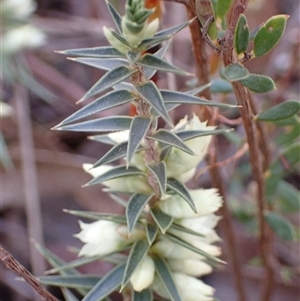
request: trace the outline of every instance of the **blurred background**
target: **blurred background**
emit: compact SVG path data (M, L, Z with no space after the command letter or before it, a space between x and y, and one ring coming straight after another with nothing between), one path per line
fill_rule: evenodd
M80 248L82 244L72 235L79 232L78 219L63 212L62 209L70 209L109 212L121 212L122 208L103 193L100 185L84 188L80 187L90 180L90 176L83 171L82 164L95 162L108 150L107 146L88 139L85 134L49 130L75 111L81 107L75 104L85 93L105 72L73 62L55 51L76 48L82 48L108 45L101 28L105 25L114 28L104 0L37 0L36 6L31 6L33 1L1 0L1 6L15 3L20 11L2 10L1 89L1 170L0 243L24 266L37 275L49 268L29 241L33 237L67 262L76 258L69 246ZM246 67L253 73L268 75L276 81L277 91L253 96L259 108L264 109L286 100L299 98L299 48L300 44L299 25L300 10L298 1L292 0L281 1L251 0L246 14L251 30L275 14L290 14L285 34L279 45L265 57L248 62ZM254 189L247 154L222 168L222 175L226 185L248 300L259 300L259 285L264 275L257 252L257 228L255 214ZM276 278L276 285L272 301L299 301L299 244L276 237L274 252L279 263ZM188 27L174 37L166 59L181 68L193 73L195 67L189 30ZM24 282L16 280L16 275L1 265L0 300L24 301L34 300L33 290ZM216 297L223 301L237 301L231 266L229 265L206 277L205 281L216 288ZM219 136L219 161L230 159L241 147L245 140L242 124L225 125L236 129L233 135ZM280 148L299 136L299 127L292 139L291 128L266 126L273 157L277 156ZM164 28L186 21L186 9L181 4L164 2L160 26ZM188 78L157 73L157 83L160 88L176 89L182 91L192 88L196 84L192 77ZM287 207L283 194L278 193L278 208L296 228L298 235L300 223L296 205ZM300 189L299 166L287 167L284 181L295 189ZM29 23L39 32L24 32L7 39L6 33ZM172 117L177 121L187 114L191 117L194 107L185 106L172 111ZM111 267L93 264L79 268L83 273L96 274ZM228 89L227 93L214 93L212 99L235 103L234 97ZM98 114L102 116L116 114L127 114L131 111L127 105ZM203 187L211 187L209 173L205 172L196 182ZM227 118L238 120L240 114L236 110L221 113ZM111 0L112 4L122 13L125 1ZM212 65L218 65L218 59L207 49ZM49 288L59 299L63 298L58 289ZM219 79L220 75L212 70L212 78ZM204 162L199 168L200 173L206 168ZM228 256L224 247L224 260ZM36 40L29 43L34 35Z

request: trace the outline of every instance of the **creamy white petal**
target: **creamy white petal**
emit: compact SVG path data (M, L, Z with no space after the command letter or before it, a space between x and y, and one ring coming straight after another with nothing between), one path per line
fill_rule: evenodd
M206 263L200 260L192 259L169 259L168 262L171 269L175 272L179 272L188 275L196 277L198 277L209 274L213 271L212 267Z

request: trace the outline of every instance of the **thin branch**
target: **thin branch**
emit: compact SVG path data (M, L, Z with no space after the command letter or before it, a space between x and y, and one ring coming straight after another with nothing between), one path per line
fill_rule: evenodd
M49 301L57 301L59 300L50 293L41 285L40 281L36 278L23 266L16 260L15 260L13 256L0 245L0 260L5 264L7 268L14 272L25 280L30 285L31 285L34 290L46 300Z

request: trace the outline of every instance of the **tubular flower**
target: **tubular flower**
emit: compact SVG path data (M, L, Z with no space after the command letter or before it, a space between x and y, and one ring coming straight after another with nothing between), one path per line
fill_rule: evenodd
M177 272L178 272L191 276L198 277L211 273L213 269L210 265L200 260L192 259L171 259L167 261L172 271Z

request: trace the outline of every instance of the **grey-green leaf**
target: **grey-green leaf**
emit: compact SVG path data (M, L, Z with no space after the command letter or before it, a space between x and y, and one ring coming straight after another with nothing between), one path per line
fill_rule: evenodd
M132 117L122 116L112 116L114 117L110 117L100 118L95 120L87 121L70 125L66 125L62 126L60 124L53 128L53 129L58 130L75 131L82 132L100 132L117 131L128 130L132 121Z
M164 104L164 102L159 90L156 86L152 81L149 81L144 84L140 85L139 85L135 87L137 91L144 100L148 102L150 106L152 106L163 119L171 126L173 126L172 121L170 117Z
M224 134L232 131L232 129L219 129L219 130L201 131L194 130L190 130L184 131L176 132L176 135L184 141L188 141L188 140L200 137L213 135Z
M259 29L254 38L254 47L253 52L256 57L262 56L269 52L280 40L284 32L286 26L286 22L288 17L287 15L276 15L278 16L273 16L262 25Z
M160 31L155 34L154 37L160 37L165 36L170 37L183 29L188 26L196 19L194 17L194 19L184 22L178 25L176 25L167 29L163 30Z
M270 77L261 75L254 74L250 74L248 77L242 80L241 81L243 85L247 87L252 91L258 93L265 93L273 90L276 88L274 82Z
M130 199L127 205L126 210L126 215L128 230L130 234L132 230L136 224L136 223L146 204L150 201L154 194L150 195L138 194L134 194Z
M159 163L154 165L148 166L148 167L155 177L156 180L159 186L161 194L164 195L166 191L167 177L166 167L165 162L161 162Z
M142 58L137 61L137 64L150 68L166 72L171 72L177 74L184 75L188 75L189 73L181 69L180 69L173 65L169 63L164 60L157 57L151 54L145 54Z
M180 92L177 92L169 90L160 90L161 95L166 105L167 104L171 103L186 104L193 104L209 106L224 108L229 108L236 107L236 105L232 105L228 104L218 103L204 99L204 98L197 97L192 95L188 95L184 93Z
M153 218L163 234L167 231L170 226L172 225L173 219L172 217L164 213L157 208L151 208L150 211Z
M147 254L149 247L147 240L139 240L137 241L136 241L131 250L128 258L122 282L122 286L121 289L123 289L126 284L127 284L135 270L139 264Z
M152 292L150 289L145 289L140 292L134 291L133 294L133 301L153 301L153 297Z
M60 123L60 125L63 125L86 117L99 112L127 103L133 100L135 96L129 91L125 90L116 90L118 91L113 91L108 93L92 102L70 116Z
M158 228L156 224L152 224L148 223L145 225L146 229L146 233L148 242L150 246L152 245L156 237L158 232Z
M112 58L124 58L124 55L118 51L118 50L113 47L109 46L105 46L103 47L82 48L78 49L72 49L61 51L56 51L59 53L64 54L69 56L88 57Z
M267 222L271 228L276 234L276 235L285 240L290 241L294 241L296 238L296 232L294 227L292 223L284 217L281 215L277 213L268 211L269 212L265 212L265 218Z
M58 286L72 288L77 288L92 289L95 285L101 278L100 276L78 275L63 276L59 276L55 275L56 276L40 276L39 279L41 283L45 285Z
M78 300L76 296L75 298L75 296L71 291L66 288L61 288L61 290L65 299L65 301L79 301L79 298Z
M185 94L191 95L195 95L199 94L205 90L211 87L212 83L212 82L209 83L199 87L197 87L188 91L185 91Z
M188 204L195 213L197 213L197 210L193 200L189 193L189 192L185 185L183 184L179 181L174 178L170 178L167 182L167 187L183 198Z
M247 22L246 16L243 14L241 14L238 21L236 28L234 40L234 43L235 49L238 54L240 54L247 51L248 46L250 38L249 36L250 34L249 28Z
M160 129L154 134L150 137L149 135L148 139L152 139L168 145L172 146L181 150L191 155L195 155L193 151L188 147L187 147L181 139L175 134L169 131L164 129Z
M93 87L84 95L80 101L82 101L101 92L110 88L116 84L126 79L138 71L136 69L132 70L124 66L120 66L108 72L103 76L101 78L97 83L95 83Z
M232 85L227 81L223 79L214 79L211 86L211 92L214 93L231 93L233 90Z
M294 100L288 100L284 102L274 106L260 113L257 117L258 120L265 121L278 121L286 119L300 112L300 101Z
M180 296L178 292L177 288L172 276L170 269L164 259L157 257L153 259L155 260L154 261L157 273L158 274L160 279L168 293L172 301L183 301Z
M151 118L145 117L135 116L132 121L129 134L129 138L127 152L126 158L127 162L127 164L129 164L133 156L146 135L151 124Z
M115 8L114 7L110 2L106 0L106 3L108 7L110 13L120 33L122 33L122 27L121 22L122 24L122 18Z
M228 81L233 82L241 80L246 78L249 76L249 72L246 68L239 64L235 63L230 65L229 65L225 68L224 75Z
M132 166L127 167L125 166L118 166L114 168L110 170L109 170L101 175L97 177L96 177L84 186L88 186L114 179L124 177L136 175L143 175L143 172L137 168Z
M101 300L107 296L111 293L121 285L125 269L125 263L123 263L116 267L112 270L96 284L92 290L81 300L83 301L97 301Z

